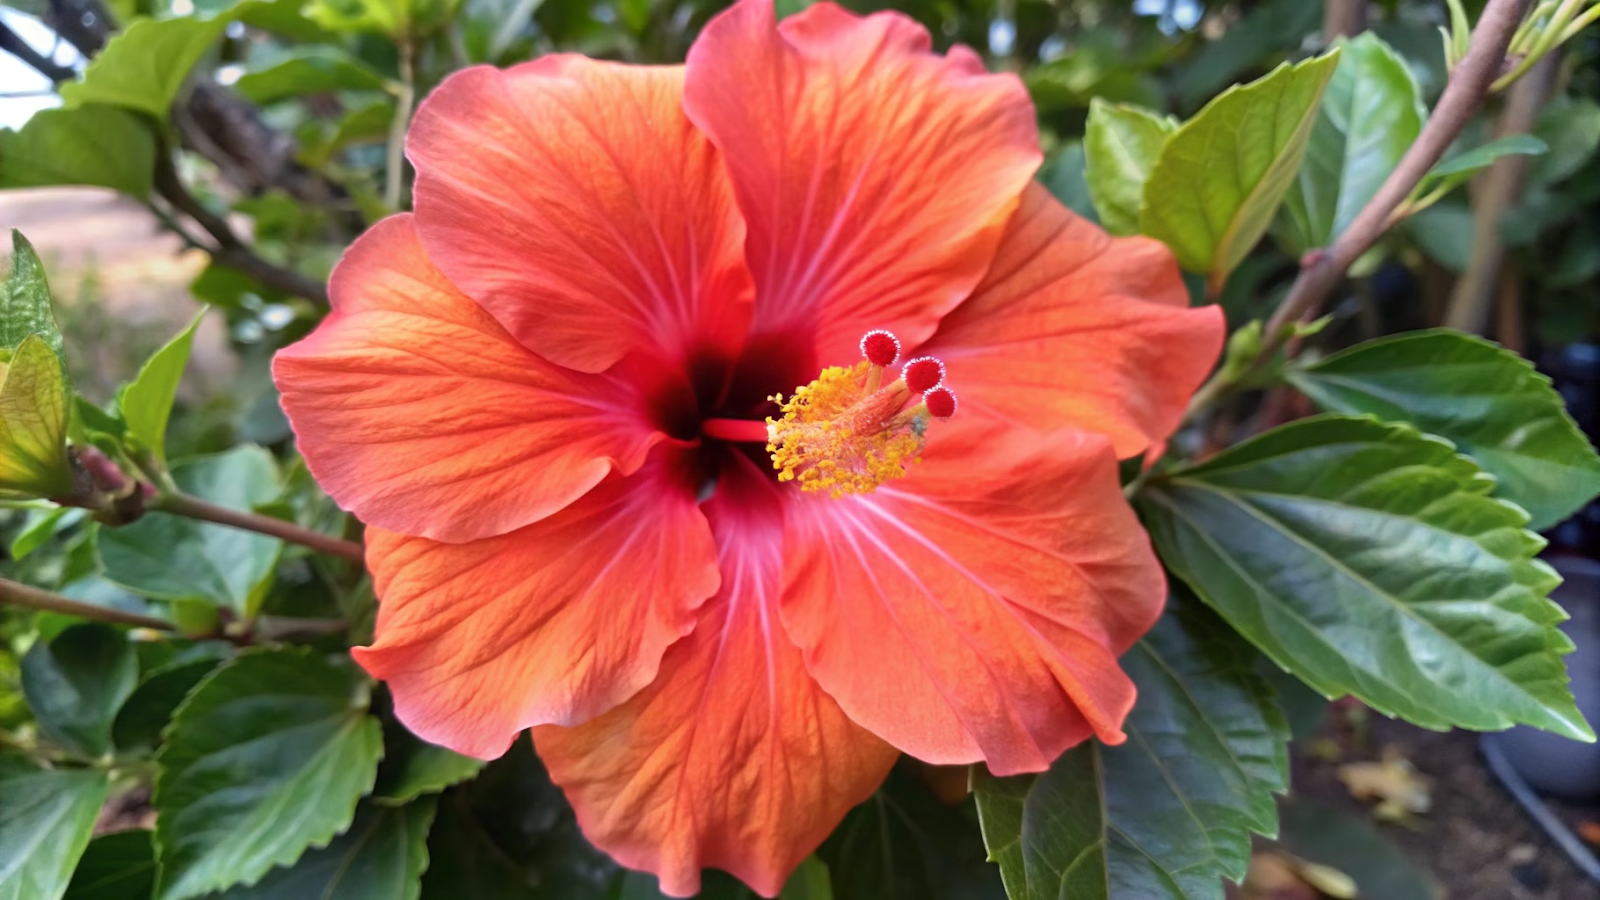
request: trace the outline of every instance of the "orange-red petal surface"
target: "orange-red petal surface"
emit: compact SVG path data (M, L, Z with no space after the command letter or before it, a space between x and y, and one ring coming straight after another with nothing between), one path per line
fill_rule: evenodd
M1119 457L1131 457L1175 431L1191 395L1210 372L1221 352L1226 327L1220 307L1188 308L1188 294L1171 253L1160 243L1144 238L1116 239L1069 211L1038 185L1031 185L1008 228L989 272L970 298L944 319L932 340L918 351L945 359L966 413L988 414L1003 422L1047 433L1067 426L1109 435Z
M453 282L492 313L524 345L553 362L585 371L602 371L631 351L652 348L671 361L697 342L717 345L727 356L736 351L749 311L752 289L742 258L744 232L722 164L705 138L689 124L681 108L683 68L636 67L558 54L504 70L476 66L449 77L422 105L408 135L407 151L417 171L414 193L419 231L431 257Z
M721 593L703 606L695 631L666 652L657 681L619 708L579 728L535 728L534 741L554 780L564 788L589 839L626 866L656 873L666 894L688 897L698 892L702 867L729 870L765 896L775 896L793 869L829 834L849 808L869 797L891 768L897 752L850 721L810 677L776 619L782 535L774 488L765 476L746 463L722 483L706 509L717 537L723 577Z
M918 24L895 12L859 18L825 1L776 25L771 0L744 0L709 23L689 54L685 109L724 153L749 230L747 261L758 288L755 331L814 334L823 362L854 360L862 333L880 326L915 344L931 334L939 317L960 301L981 278L1019 193L1040 161L1033 108L1016 76L985 74L978 57L961 47L942 58L929 52L929 36Z
M390 686L399 719L423 739L481 759L501 755L520 731L537 724L584 722L629 698L654 678L664 650L694 627L696 608L716 591L720 582L710 528L694 499L692 483L660 461L666 453L631 477L613 476L560 513L506 535L464 544L447 544L376 529L367 530L368 559L380 605L374 644L352 651L360 665Z
M546 363L516 342L483 310L453 288L424 255L408 215L398 215L375 225L349 249L330 280L335 310L309 337L277 354L273 373L300 449L319 484L343 506L374 526L440 540L463 541L509 532L564 507L614 470L635 471L662 435L650 425L637 392L616 376L575 373Z
M1122 740L1121 723L1134 702L1134 688L1116 660L1155 620L1165 599L1165 582L1146 536L1121 496L1112 448L1099 436L1066 431L1034 446L957 425L930 428L929 451L909 476L866 495L838 500L802 500L789 505L782 621L804 653L807 667L852 719L919 759L941 765L985 760L998 775L1043 770L1064 749L1093 734L1112 744Z

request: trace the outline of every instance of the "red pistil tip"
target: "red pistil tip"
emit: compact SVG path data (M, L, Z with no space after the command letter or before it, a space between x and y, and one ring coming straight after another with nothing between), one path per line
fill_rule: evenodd
M938 387L924 393L923 400L929 414L938 419L947 420L953 416L957 407L957 401L955 395L948 388Z
M938 359L929 356L910 360L905 366L902 376L908 388L915 392L926 392L938 387L942 384L945 374L944 364Z
M860 346L863 356L874 366L886 367L893 364L898 360L901 350L900 342L893 334L884 330L869 331L862 339Z

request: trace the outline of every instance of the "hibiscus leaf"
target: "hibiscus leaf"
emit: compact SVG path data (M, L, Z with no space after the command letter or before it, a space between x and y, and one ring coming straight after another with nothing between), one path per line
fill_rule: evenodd
M1272 699L1272 690L1253 668L1256 655L1224 623L1195 601L1175 598L1166 616L1122 661L1139 688L1139 699L1125 726L1129 740L1113 748L1091 741L1067 752L1046 773L1000 779L976 769L974 788L990 855L999 865L1011 900L1110 900L1135 896L1147 900L1221 900L1224 878L1240 881L1248 866L1252 832L1271 835L1277 829L1273 793L1287 788L1287 725Z
M482 760L460 754L443 747L422 741L396 723L385 728L385 757L374 792L374 802L389 805L403 805L422 795L435 793L476 776L484 764Z
M0 900L59 900L66 890L73 871L90 840L92 827L108 793L109 785L104 773L80 770L35 771L6 770L0 776Z
M151 832L139 828L105 835L91 840L74 872L64 900L145 900L151 896L154 885L156 866Z
M31 334L24 338L8 361L0 361L0 500L7 495L64 497L72 494L74 486L66 445L68 425L67 390L60 358L39 334Z
M195 334L205 314L203 309L181 333L156 351L143 365L134 380L123 388L117 402L127 426L127 439L133 451L151 456L162 471L166 466L165 434L180 382L190 356Z
M420 880L429 863L426 843L435 812L434 797L401 806L360 805L348 829L324 847L307 851L291 865L275 868L253 886L232 888L214 900L304 900L308 898L337 898L341 900L416 900L420 895Z
M1412 195L1443 194L1466 182L1504 156L1515 155L1539 156L1550 150L1546 143L1533 135L1517 134L1502 137L1457 154L1437 164L1416 188Z
M256 104L265 104L300 95L314 93L329 93L344 90L382 90L385 85L384 77L358 58L332 46L298 48L272 66L247 73L239 78L233 88Z
M133 113L111 106L92 104L73 109L46 109L33 114L20 130L0 130L0 158L6 162L0 169L0 188L15 188L66 185L104 186L143 200L150 191L156 141L150 129Z
M1389 421L1410 422L1425 432L1447 438L1497 479L1495 494L1528 510L1535 530L1547 529L1579 509L1600 491L1600 459L1566 411L1563 399L1527 360L1488 341L1456 331L1441 329L1396 335L1367 342L1287 373L1291 382L1324 409L1335 412L1372 414Z
M1520 508L1488 496L1495 482L1447 443L1407 427L1364 418L1325 416L1289 424L1157 480L1141 496L1141 508L1166 566L1267 655L1327 697L1352 694L1377 710L1431 728L1501 729L1522 722L1582 741L1595 739L1573 702L1561 656L1573 647L1557 627L1565 614L1546 598L1560 578L1535 556L1545 542L1524 528L1528 517Z
M1274 233L1294 255L1327 245L1344 232L1359 211L1366 206L1420 132L1426 117L1420 90L1405 62L1381 39L1369 32L1343 43L1337 69L1330 80L1312 130L1305 161L1274 226Z
M232 16L225 15L209 19L186 17L160 19L140 18L110 40L85 71L83 80L61 84L60 93L67 107L73 108L94 102L144 112L163 120L187 77L207 49L221 37Z
M138 662L134 649L123 631L100 623L71 626L48 641L38 640L22 659L20 684L45 736L94 756L102 755L112 748L112 722L138 682Z
M1146 180L1169 135L1178 127L1175 120L1130 104L1113 104L1097 98L1091 101L1084 144L1085 165L1084 174L1100 220L1109 232L1116 235L1133 235L1139 232L1139 218Z
M0 295L0 351L16 350L29 336L38 335L59 356L63 351L62 336L53 314L51 293L41 260L30 243L19 230L12 229L13 252L10 258L3 291ZM7 157L7 168L12 165ZM0 352L0 362L5 357Z
M264 598L283 542L255 533L156 511L129 525L99 532L98 549L106 578L137 593L168 600L201 599L252 616ZM244 444L224 454L187 460L172 467L172 478L183 491L223 506L247 512L276 498L280 492L279 476L271 455L260 447Z
M156 844L162 867L156 896L161 900L181 900L232 886L256 884L275 866L294 862L307 848L324 846L350 825L359 798L372 788L382 750L380 724L366 713L370 685L347 659L328 659L305 651L259 650L243 652L202 681L177 710L156 761L159 769L152 803L157 811Z
M1266 232L1301 166L1323 93L1336 68L1339 52L1335 52L1291 66L1286 63L1256 82L1232 88L1217 97L1168 138L1146 182L1140 231L1167 244L1186 269L1207 275L1214 288L1220 286Z

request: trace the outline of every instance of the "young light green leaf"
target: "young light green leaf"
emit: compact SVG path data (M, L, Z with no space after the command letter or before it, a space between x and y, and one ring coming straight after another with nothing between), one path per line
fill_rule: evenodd
M0 777L0 900L59 900L66 891L74 869L89 842L93 825L110 787L104 773L85 770L29 771L9 771Z
M151 831L134 829L104 835L91 840L74 872L64 900L148 900L153 891L156 869Z
M110 40L84 72L83 80L61 84L60 93L67 107L71 108L96 103L136 110L163 119L190 72L210 46L218 40L231 19L227 15L209 19L188 16L163 19L139 18Z
M123 631L103 624L79 624L68 628L50 640L38 640L21 661L21 687L45 737L94 756L105 754L112 748L112 722L139 681L138 662L134 650Z
M1529 512L1534 530L1543 530L1563 520L1600 493L1600 458L1567 412L1562 398L1527 360L1488 341L1456 331L1441 329L1400 334L1367 342L1287 373L1292 383L1324 409L1335 412L1375 415L1388 421L1409 422L1425 432L1449 439L1499 481L1494 493L1521 506Z
M163 599L203 599L245 615L252 615L262 599L282 548L282 542L264 535L154 511L129 525L99 532L98 551L105 577L137 593ZM224 454L193 459L172 466L173 481L185 492L226 507L246 511L277 498L281 487L272 455L258 446L242 445Z
M135 379L120 392L118 401L127 429L127 439L133 452L148 455L162 471L166 468L165 434L180 383L191 353L195 334L205 314L203 309L180 334L158 350L145 362Z
M161 866L157 894L158 900L182 900L238 885L252 886L275 866L291 864L309 847L323 846L350 825L359 798L371 789L382 752L380 724L365 713L369 688L365 678L345 658L334 661L301 650L243 652L202 681L177 711L160 752L153 803L157 811L156 844Z
M1419 134L1426 118L1420 90L1405 62L1375 34L1368 32L1344 42L1336 71L1329 82L1312 132L1303 164L1274 225L1275 233L1294 256L1329 244L1344 231L1375 194Z
M1126 236L1138 233L1145 183L1165 141L1178 126L1175 120L1132 105L1107 103L1097 98L1091 101L1084 147L1086 164L1083 172L1102 223L1111 234Z
M0 351L16 350L29 335L38 335L58 356L63 354L62 336L53 314L51 294L43 265L33 247L19 230L12 229L13 252L10 259L3 292L0 296ZM0 362L5 357L0 352Z
M0 362L0 495L62 497L71 495L74 487L70 463L67 456L67 393L60 358L39 335L30 335L20 343L9 362Z
M1065 753L1045 774L999 779L975 769L974 788L985 838L1012 900L1121 900L1222 900L1224 879L1241 880L1249 863L1252 832L1272 835L1277 827L1273 794L1288 787L1287 726L1273 702L1270 689L1252 667L1257 656L1214 615L1192 600L1176 602L1155 628L1122 661L1139 689L1139 700L1126 723L1127 743L1112 748L1093 740Z
M66 185L82 185L106 187L143 200L150 192L156 141L150 129L133 113L111 106L91 104L72 109L47 109L34 113L20 130L0 130L0 189Z
M426 798L400 807L360 804L348 829L322 848L308 850L290 865L275 868L253 886L232 888L222 895L212 895L217 900L305 900L309 898L336 898L340 900L419 900L421 878L429 863L426 843L435 812L435 798Z
M344 90L382 90L386 82L380 74L358 58L334 47L313 46L300 48L270 67L246 73L234 85L234 89L256 104L266 104L304 94L332 92Z
M1168 568L1274 661L1328 697L1352 694L1377 710L1431 728L1502 729L1521 722L1584 741L1595 738L1573 703L1561 655L1573 646L1556 626L1565 614L1546 597L1560 578L1535 556L1545 542L1524 529L1528 518L1520 508L1488 496L1495 481L1443 440L1369 418L1322 416L1276 429L1154 483L1141 494L1140 505L1160 555Z
M1429 197L1436 200L1467 181L1502 157L1510 155L1541 155L1547 152L1548 146L1535 136L1522 134L1503 137L1455 155L1439 163L1424 178L1413 193L1414 198Z
M21 560L42 546L57 534L81 522L87 513L83 509L63 507L31 510L23 528L14 538L9 549L12 559Z
M1146 183L1141 218L1141 231L1168 244L1186 269L1207 275L1213 289L1220 286L1266 232L1301 166L1325 88L1338 65L1338 50L1293 66L1285 64L1258 81L1223 92L1169 137Z

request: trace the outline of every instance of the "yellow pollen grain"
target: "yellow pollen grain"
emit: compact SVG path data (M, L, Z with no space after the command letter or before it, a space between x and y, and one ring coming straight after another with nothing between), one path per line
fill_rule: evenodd
M868 493L889 480L905 476L906 464L918 461L925 444L926 418L898 414L906 396L903 386L893 386L872 392L866 390L869 363L863 361L853 367L827 367L814 382L801 387L786 401L779 395L770 398L781 405L781 417L766 419L770 441L767 446L780 481L798 481L802 490L816 492L826 491L836 498L849 494Z

